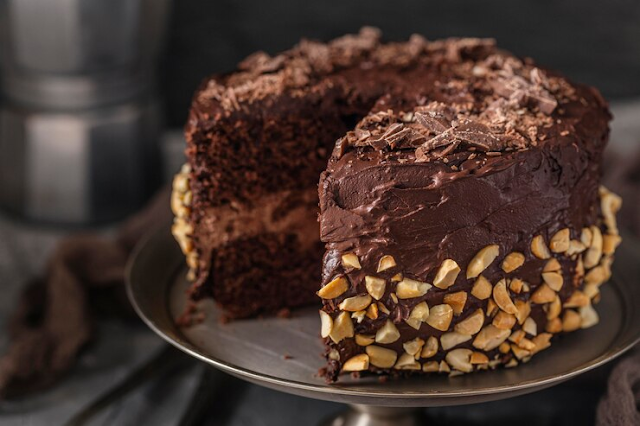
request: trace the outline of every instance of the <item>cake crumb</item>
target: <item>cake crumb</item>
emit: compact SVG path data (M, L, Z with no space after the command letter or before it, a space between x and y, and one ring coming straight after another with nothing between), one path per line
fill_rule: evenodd
M285 319L291 318L291 310L288 308L282 308L276 314L278 318L287 318Z
M189 301L186 306L184 311L176 320L176 324L180 327L189 327L203 322L205 317L204 313L197 313L197 305L194 301Z

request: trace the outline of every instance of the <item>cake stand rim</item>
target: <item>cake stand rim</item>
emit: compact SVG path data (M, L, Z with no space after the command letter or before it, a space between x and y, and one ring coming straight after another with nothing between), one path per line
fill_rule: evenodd
M629 306L627 306L613 346L601 355L582 365L556 377L549 377L538 380L531 380L516 384L490 387L482 389L468 389L438 392L436 391L403 393L383 390L379 392L356 390L334 384L310 384L293 380L289 380L256 372L210 356L199 351L196 345L169 332L158 324L142 305L135 277L141 257L153 253L156 248L165 244L168 236L173 240L166 226L146 235L136 246L127 264L125 277L127 295L136 313L151 330L168 343L190 356L243 380L279 391L316 399L353 404L364 404L384 406L430 407L434 406L461 405L505 399L541 390L564 382L601 366L619 357L632 348L640 341L640 332L632 333L632 337L626 336L619 338L621 334L629 334ZM168 290L173 280L167 277L162 287L164 309L168 312ZM183 267L181 258L176 256L174 272ZM614 280L606 285L612 285L617 293L622 293L619 284L613 284Z

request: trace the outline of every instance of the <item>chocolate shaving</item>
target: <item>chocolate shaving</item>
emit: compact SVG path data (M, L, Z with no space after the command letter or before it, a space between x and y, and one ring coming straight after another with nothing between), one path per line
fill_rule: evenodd
M400 143L396 144L395 146L391 146L392 149L399 148L403 148L407 147L414 148L419 146L426 142L427 137L420 133L413 131Z
M533 68L530 72L530 79L533 84L541 87L547 90L551 89L550 88L550 84L549 80L545 74L538 68Z
M363 27L360 31L358 35L346 35L332 41L329 45L332 52L332 56L335 63L341 66L348 66L352 64L354 60L370 52L380 44L381 33L379 29L371 27Z
M405 140L409 136L413 133L412 130L406 127L401 123L396 123L389 128L389 129L383 136L389 146L393 147L395 145ZM389 133L389 132L393 126L393 132Z
M381 149L387 146L395 146L406 138L412 133L411 129L404 127L404 123L392 123L379 137L372 138L367 141L364 141L363 145L369 145L376 149Z
M447 45L446 58L451 62L460 62L464 60L477 58L484 55L488 52L494 50L496 43L494 39L466 38L462 39L458 39L451 42Z
M428 140L420 147L428 150L432 150L455 142L455 140L453 136L455 131L454 127L451 127L440 133Z
M504 69L496 74L496 77L488 82L496 94L514 101L521 106L528 106L530 103L537 107L542 113L549 115L554 111L557 106L557 101L548 91L545 87L549 84L546 78L539 69L535 68L530 72L530 76L531 80L527 80L522 76L517 74L512 66L506 65Z
M556 99L552 97L548 92L540 92L538 93L530 93L529 95L532 99L536 101L541 112L545 114L550 115L554 111L558 104Z
M504 141L499 136L492 134L491 130L486 126L476 121L467 120L456 127L454 133L455 137L460 141L476 147L483 151L486 151L499 149L504 145Z
M463 122L453 122L451 127L425 142L419 149L426 152L445 146L449 148L441 152L441 156L452 152L459 144L464 143L472 147L485 151L499 149L504 146L506 141L502 138L493 134L489 128L483 124L466 118Z
M285 64L285 57L281 55L273 57L264 52L260 51L254 53L238 64L238 68L241 70L253 70L259 73L272 73L281 69Z
M348 137L355 146L369 146L379 150L387 148L394 149L415 148L416 161L426 161L430 158L442 158L454 152L458 147L462 146L469 151L496 152L526 148L528 141L535 143L534 137L526 138L538 129L529 123L518 110L519 106L516 100L500 98L495 101L480 115L472 114L465 105L448 105L438 102L432 102L424 106L416 107L413 112L380 111L363 119L354 132L349 132Z
M330 47L325 44L307 40L302 40L300 43L298 48L302 55L307 58L312 70L317 74L324 74L332 72L334 68L331 59Z
M431 132L438 134L446 131L448 127L445 123L443 115L439 115L435 112L429 112L425 113L419 112L415 112L414 116L417 122L423 126L423 127Z

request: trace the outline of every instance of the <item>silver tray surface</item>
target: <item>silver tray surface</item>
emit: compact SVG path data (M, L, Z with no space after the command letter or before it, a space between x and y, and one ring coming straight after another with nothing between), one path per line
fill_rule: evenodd
M171 344L198 359L235 376L266 387L307 397L353 404L406 407L421 407L468 404L507 398L535 391L554 385L597 367L619 356L640 340L640 287L637 283L640 272L640 252L633 241L623 243L617 253L613 279L602 287L602 301L595 307L600 315L600 323L591 329L577 331L554 340L551 348L536 355L530 362L511 369L481 372L451 378L441 375L433 375L381 382L375 376L356 380L344 376L336 384L328 384L316 374L323 364L317 307L294 310L291 318L267 318L239 320L224 324L220 321L221 311L210 299L199 303L206 316L204 322L188 328L177 327L174 320L185 308L187 283L185 276L184 259L168 230L164 230L149 237L140 245L129 266L128 277L129 296L138 314L154 331Z

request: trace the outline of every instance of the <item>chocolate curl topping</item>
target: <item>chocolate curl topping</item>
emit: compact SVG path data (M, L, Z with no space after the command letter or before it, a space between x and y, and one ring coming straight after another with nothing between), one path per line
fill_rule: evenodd
M415 112L414 116L416 119L416 121L426 129L436 134L439 134L446 131L450 126L447 122L446 118L441 114L434 112L428 112L424 113L420 112Z
M484 152L526 148L526 140L520 133L507 129L514 114L514 102L499 98L481 115L472 115L463 106L448 105L438 102L432 102L424 106L418 107L412 112L396 114L392 111L380 111L365 118L354 131L348 133L340 145L343 151L348 146L371 147L377 150L392 149L415 148L417 161L426 161L427 157L440 158L452 152L461 145L471 150Z
M557 106L557 101L546 88L548 85L548 80L541 70L534 68L530 73L530 80L525 79L522 75L517 75L511 67L506 67L497 73L497 77L489 82L495 93L501 96L514 101L519 105L524 107L532 104L538 108L544 114L549 115L554 111Z

